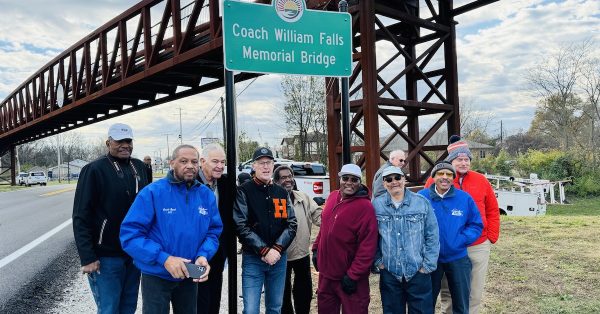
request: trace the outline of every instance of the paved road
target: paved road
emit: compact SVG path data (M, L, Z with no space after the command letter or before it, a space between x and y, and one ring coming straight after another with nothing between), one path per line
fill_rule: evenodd
M62 254L73 247L73 241L72 226L70 222L75 185L54 185L56 186L35 187L9 192L0 193L0 308L10 299L23 292L22 289L35 279L42 279L46 274L38 274L47 269L49 264Z

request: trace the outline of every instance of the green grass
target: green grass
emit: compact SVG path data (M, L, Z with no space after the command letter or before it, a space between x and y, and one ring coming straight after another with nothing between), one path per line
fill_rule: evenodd
M4 192L13 191L25 188L24 186L12 186L8 184L0 184L0 192Z
M500 240L493 246L486 286L483 313L600 313L600 301L597 294L600 289L600 272L598 266L600 258L600 198L573 199L573 205L549 205L546 217L510 217L502 216Z
M571 204L563 205L547 205L547 215L558 216L571 216L575 215L580 216L600 216L600 198L567 198Z

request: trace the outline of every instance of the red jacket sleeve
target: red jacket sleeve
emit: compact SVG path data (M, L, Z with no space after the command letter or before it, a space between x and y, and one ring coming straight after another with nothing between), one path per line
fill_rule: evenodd
M432 176L429 176L426 182L424 187L427 188L428 188L434 183L432 178L430 177Z
M494 191L489 183L484 186L486 186L485 207L485 211L487 226L487 236L491 243L496 243L499 237L500 229L500 217L499 208L496 196Z
M347 274L351 279L356 280L368 276L375 257L378 239L378 227L374 209L369 201L369 206L365 206L364 214L359 221L360 227L357 236L357 240L359 244L354 259L347 272Z

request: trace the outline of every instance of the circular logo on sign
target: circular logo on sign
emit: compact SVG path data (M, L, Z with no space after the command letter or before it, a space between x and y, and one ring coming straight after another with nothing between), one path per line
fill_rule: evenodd
M294 22L298 21L301 17L304 11L304 0L276 0L275 5L276 12L281 19L287 22Z
M262 155L263 154L267 154L268 152L268 150L264 148L262 149L261 150Z

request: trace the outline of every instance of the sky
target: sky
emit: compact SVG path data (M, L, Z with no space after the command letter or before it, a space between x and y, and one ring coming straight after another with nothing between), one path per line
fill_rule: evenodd
M548 54L562 46L590 39L600 42L600 0L502 0L456 17L459 90L460 101L470 103L474 115L486 116L491 114L494 118L486 131L497 134L502 120L505 135L527 129L533 117L537 101L526 81L527 71ZM25 80L57 55L112 18L134 5L136 1L114 0L81 1L77 0L0 0L0 64L0 99L4 99ZM181 107L182 141L199 146L201 137L222 137L220 98L224 92L222 88L108 120L74 130L85 140L96 143L106 138L108 127L115 122L126 122L132 126L135 139L134 156L165 156L167 149L167 133L171 151L178 142ZM289 135L283 122L277 115L285 100L282 96L279 75L265 75L236 85L239 130L247 133L250 138L277 148L282 138ZM470 0L454 0L455 8ZM386 47L378 47L384 56ZM385 127L379 134L384 135Z

